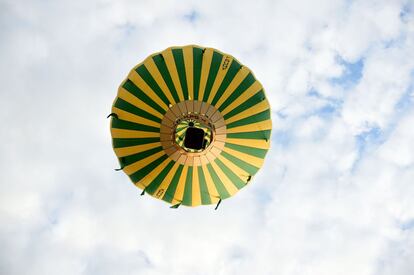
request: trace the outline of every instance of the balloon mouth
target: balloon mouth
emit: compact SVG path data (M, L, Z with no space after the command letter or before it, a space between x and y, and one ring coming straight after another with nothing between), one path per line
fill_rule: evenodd
M163 149L168 156L179 163L192 166L197 166L209 163L215 159L220 154L223 149L226 138L226 125L224 119L219 110L209 103L195 100L186 100L170 106L162 120L160 131L160 138Z
M189 114L194 118L188 119L182 119L177 125L175 129L175 141L178 146L188 152L195 153L204 151L211 143L213 139L213 130L210 125L206 124L202 120L198 120L193 117L197 117L197 114Z

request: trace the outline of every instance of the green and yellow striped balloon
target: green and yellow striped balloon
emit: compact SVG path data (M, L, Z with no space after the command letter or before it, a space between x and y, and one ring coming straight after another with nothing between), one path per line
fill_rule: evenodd
M230 55L222 53L215 49L191 45L182 47L172 47L148 57L145 61L134 67L120 86L112 107L111 120L111 131L113 147L122 169L129 177L135 185L154 197L161 199L175 206L181 205L192 206L215 204L234 195L237 191L246 186L262 165L270 144L270 135L272 126L270 108L262 86L256 79L251 71Z

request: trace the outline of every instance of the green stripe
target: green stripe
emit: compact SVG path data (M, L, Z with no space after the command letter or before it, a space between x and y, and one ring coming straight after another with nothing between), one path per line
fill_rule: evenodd
M221 154L230 161L251 175L254 175L258 170L258 168L244 161L239 159L240 158L235 157L224 151L222 151Z
M210 163L207 166L208 169L210 173L212 179L219 194L220 198L220 199L224 199L230 197L230 195L220 179L214 170Z
M247 125L270 119L270 109L268 109L264 111L237 121L231 123L227 125L227 127L228 129L236 127L241 126Z
M199 90L201 73L202 68L203 50L199 48L194 47L193 50L193 76L194 84L193 82L194 96L194 100L198 99Z
M203 98L203 101L206 102L210 94L211 90L212 87L216 78L223 56L223 55L215 51L214 51L211 64L210 67L210 69L207 81Z
M265 95L263 91L264 90L261 90L250 98L235 108L225 115L224 114L224 119L226 120L239 113L261 102L265 99Z
M170 161L166 166L152 181L145 189L148 193L153 195L154 193L159 187L164 179L170 171L172 168L174 164L174 161Z
M179 131L180 133L180 131L185 129L189 127L188 125L184 125L186 126L178 127L176 129L177 134Z
M114 107L136 115L153 121L159 123L161 123L161 119L139 108L139 107L132 104L120 98L116 98L118 99L115 101Z
M157 147L145 151L134 154L128 156L124 156L123 159L123 164L126 166L134 163L143 159L159 152L163 150L163 148L161 147Z
M229 69L215 96L213 99L211 104L214 106L223 94L224 92L230 84L239 70L240 70L241 66L234 58Z
M233 183L239 190L247 184L243 181L229 168L220 160L217 157L215 160L216 163L222 170L226 175Z
M157 133L161 130L157 127L154 127L142 124L140 124L133 122L123 120L119 119L114 119L112 123L112 128L121 129L133 130L149 132L153 132Z
M161 157L155 160L146 166L141 169L130 175L129 176L131 180L135 183L136 183L146 176L149 173L153 170L159 165L166 159L169 157L166 155L162 155Z
M181 129L183 130L176 131L176 135L180 136L185 134L186 133L186 129Z
M125 89L138 98L142 101L146 103L161 114L165 114L166 111L160 106L156 103L147 95L140 89L130 80L128 78L123 85L124 90Z
M186 70L184 62L183 51L181 48L179 49L173 49L172 51L174 58L181 85L183 92L184 98L185 100L189 99L188 94L188 90L186 76Z
M204 204L211 204L210 194L208 192L207 186L204 174L201 166L198 166L198 170L199 180L200 189L201 203Z
M183 133L176 133L176 137L177 136L179 140L184 140L184 136L185 138L186 131L181 132Z
M176 190L178 185L179 179L182 173L183 167L184 167L183 165L179 165L178 169L177 169L175 174L171 181L171 182L168 187L167 190L164 195L163 198L164 201L171 203L174 198Z
M116 148L120 148L133 146L140 145L157 142L160 142L160 138L158 137L154 138L114 138L112 139L113 147Z
M192 182L193 170L193 166L190 166L188 169L186 177L184 192L182 204L185 205L191 206L192 204Z
M248 139L262 139L269 140L270 138L271 130L263 130L261 131L244 132L236 133L227 133L227 138L231 138Z
M176 90L169 72L162 54L158 54L160 55L153 56L154 63L155 63L166 84L168 87L176 103L180 101L179 98L178 94Z
M137 68L136 67L136 71L148 85L160 98L168 107L170 103L171 103L166 96L148 70L145 66L146 65L142 65Z
M265 156L268 150L264 149L257 148L246 146L228 143L227 144L226 142L225 147L244 153L257 157L262 158L262 160Z
M225 101L219 108L220 111L222 111L235 100L251 86L256 80L252 74L250 72L246 77L240 84L233 92Z

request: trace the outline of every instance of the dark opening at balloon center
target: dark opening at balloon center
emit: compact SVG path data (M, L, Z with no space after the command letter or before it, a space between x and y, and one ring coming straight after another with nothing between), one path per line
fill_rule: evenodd
M189 127L186 131L184 143L184 146L190 149L199 150L203 148L203 147L205 132L201 129L193 127Z
M212 141L212 131L210 127L199 121L192 119L184 119L176 126L175 133L175 140L178 145L183 149L189 152L201 152L209 146Z

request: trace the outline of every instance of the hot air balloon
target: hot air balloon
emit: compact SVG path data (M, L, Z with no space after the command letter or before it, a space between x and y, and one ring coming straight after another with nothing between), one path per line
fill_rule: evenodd
M231 56L215 49L192 45L181 47L171 47L161 52L153 54L132 69L120 86L111 110L111 131L113 148L120 164L119 170L123 170L134 184L144 192L169 203L176 209L179 205L192 206L218 204L223 200L228 198L247 185L263 164L265 156L269 148L272 124L269 104L262 86L249 69Z

